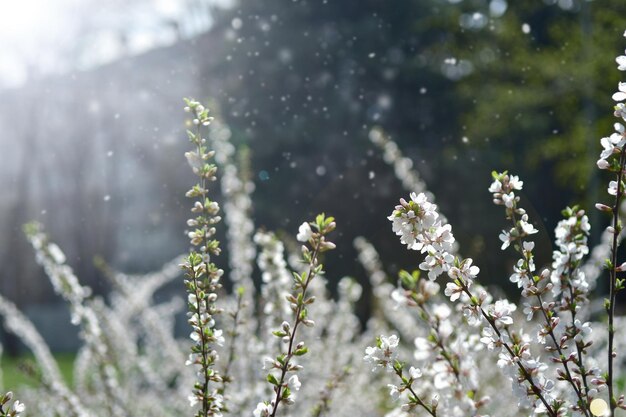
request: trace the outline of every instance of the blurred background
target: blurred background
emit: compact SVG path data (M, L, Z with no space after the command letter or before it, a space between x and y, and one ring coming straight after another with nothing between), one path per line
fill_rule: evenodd
M588 210L594 227L591 242L595 244L606 221L590 209L595 201L606 201L605 188L610 178L596 170L600 138L612 133L612 99L619 77L614 58L626 48L626 3L622 0L401 0L109 0L0 0L0 234L0 292L28 313L56 351L71 351L78 342L63 303L55 296L22 233L22 224L34 219L43 223L52 239L62 247L83 284L91 286L96 294L106 295L109 284L93 263L98 256L116 269L138 273L152 271L189 248L184 231L189 206L182 195L194 181L182 154L187 148L182 97L190 96L209 102L233 133L232 141L250 157L249 175L255 183L253 216L256 226L295 234L300 223L323 211L336 216L339 227L335 241L340 249L327 259L329 284L348 274L368 286L351 241L360 234L375 243L391 275L401 268L417 268L419 257L403 249L386 219L399 197L408 195L368 138L373 129L383 129L410 158L452 225L464 256L472 257L481 268L481 280L516 296L507 279L515 254L499 250L498 232L507 225L502 209L492 205L488 189L491 170L508 170L525 180L523 203L539 231L539 265L549 263L554 228L565 205L578 204ZM21 347L9 334L1 335L7 352L16 353ZM367 315L367 290L361 312ZM170 291L183 294L182 284ZM226 268L227 253L220 260Z

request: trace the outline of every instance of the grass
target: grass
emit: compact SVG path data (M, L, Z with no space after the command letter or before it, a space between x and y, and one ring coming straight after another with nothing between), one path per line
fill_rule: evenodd
M0 366L2 373L2 387L7 390L15 389L21 386L28 386L35 387L40 383L20 369L23 363L31 364L36 368L36 363L32 355L27 354L15 357L4 355L0 362ZM56 353L55 358L63 377L70 387L73 381L73 365L75 357L75 353Z

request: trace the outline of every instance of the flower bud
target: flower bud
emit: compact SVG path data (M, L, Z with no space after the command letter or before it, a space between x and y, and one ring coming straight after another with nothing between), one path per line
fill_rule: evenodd
M432 397L431 403L431 407L434 409L436 409L439 403L439 396L440 395L436 394Z
M333 242L325 241L327 242L322 242L321 247L322 249L327 250L332 250L336 248L336 246Z

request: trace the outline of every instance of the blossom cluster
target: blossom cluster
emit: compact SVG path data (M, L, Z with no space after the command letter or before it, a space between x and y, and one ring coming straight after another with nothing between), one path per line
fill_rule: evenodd
M528 216L523 208L516 207L520 197L515 194L515 190L521 190L524 182L520 181L518 176L510 176L505 172L501 174L493 172L494 181L489 188L489 192L493 193L493 200L494 204L505 206L507 218L513 220L514 226L509 230L503 230L499 237L502 242L501 250L506 249L511 243L530 235L537 233L537 229L535 229L533 225L528 222Z
M289 313L290 309L286 299L289 293L288 289L291 283L292 275L289 271L284 256L284 244L273 233L261 231L258 231L254 236L254 242L260 247L260 252L257 260L258 266L262 274L261 276L263 284L262 289L263 313L274 318L273 326L278 325L280 318Z
M221 188L224 199L223 210L226 214L225 221L227 228L227 237L230 271L229 277L235 285L243 286L249 293L252 286L251 276L256 254L256 249L251 237L254 233L254 224L250 216L252 208L251 194L255 189L254 183L246 177L245 161L240 164L245 169L240 169L235 160L237 153L235 147L230 141L232 133L229 127L217 120L212 120L209 129L208 140L211 148L215 154L215 160L222 173L221 178Z
M216 304L217 292L221 286L220 281L223 271L212 262L211 256L220 254L219 242L214 238L216 230L214 225L222 219L218 214L220 209L218 203L208 197L208 184L216 179L217 166L207 162L215 153L206 149L206 142L199 127L196 132L188 131L188 136L195 149L184 154L195 175L199 177L199 182L186 193L187 197L195 200L192 212L196 216L188 220L188 226L196 228L188 233L192 245L199 247L199 252L193 250L182 265L186 275L185 284L188 294L188 322L192 328L191 339L194 343L186 363L197 368L197 380L194 385L194 390L189 399L192 406L199 404L198 417L206 417L212 415L220 416L223 405L223 396L210 384L222 382L221 377L214 366L219 357L214 347L224 345L223 331L216 328L215 316L221 312ZM196 100L187 100L185 110L193 114L193 124L197 126L209 126L212 120L207 109Z
M436 205L429 202L425 196L412 194L410 203L402 199L389 218L392 223L392 229L409 248L427 253L425 261L420 264L420 269L428 271L428 277L432 280L446 271L451 281L447 283L445 293L453 302L459 301L468 325L481 327L481 342L498 355L498 366L506 372L517 391L520 406L532 406L536 413L542 413L551 408L550 404L557 400L546 396L554 382L543 378L543 365L531 356L530 344L510 331L513 320L511 315L517 307L505 300L500 300L490 304L491 296L479 286L475 288L474 283L479 271L470 258L460 259L451 255L448 251L454 241L450 225L440 223ZM516 201L516 197L508 187L522 188L519 182L511 184L509 178L503 177L504 189L501 181L489 188L510 197L510 201ZM511 203L507 208L512 213L519 210ZM520 229L524 226L518 223Z
M428 201L425 194L411 193L409 202L402 199L388 219L392 222L392 230L400 237L400 241L410 249L419 251L427 254L426 258L419 268L428 272L428 276L432 280L450 269L453 263L454 257L451 253L455 239L451 232L451 226L442 222L437 211L437 206ZM471 270L471 259L465 271L469 273L477 272L475 267Z
M265 358L263 369L268 370L267 381L272 385L275 395L272 400L259 402L253 414L257 417L267 417L276 415L276 411L282 402L288 405L295 403L295 396L293 392L299 390L301 385L297 373L302 369L301 365L295 363L295 359L304 355L309 351L304 341L296 342L297 331L300 325L313 327L315 323L308 315L309 306L315 302L315 297L310 295L307 291L313 279L318 275L323 274L323 266L318 259L322 253L335 248L334 244L325 237L336 228L335 219L321 214L311 223L305 222L300 225L296 240L305 244L301 249L302 262L308 265L307 269L301 273L293 272L293 292L286 296L290 309L293 314L292 322L284 321L279 328L272 332L274 336L281 339L285 347L278 356Z
M98 305L89 299L91 288L81 286L71 267L66 264L66 256L58 246L49 240L42 230L42 226L36 223L29 223L24 228L25 232L36 253L36 260L44 269L53 285L55 292L65 299L70 306L72 324L81 326L80 338L85 342L85 351L101 370L101 378L102 390L99 395L110 400L109 411L116 413L121 411L129 399L124 391L120 389L118 371L109 361L110 353L107 341L107 337L97 313ZM60 378L53 377L54 385L64 399L63 404L79 416L84 415L84 407L75 395L70 394L60 381Z
M520 255L509 281L518 285L524 298L524 311L527 321L531 321L536 314L539 318L538 330L535 335L537 343L543 346L553 363L562 365L556 372L558 380L568 382L570 390L566 391L570 404L555 402L555 396L558 391L554 380L540 374L547 392L545 398L550 399L556 412L561 408L569 408L576 413L587 416L590 403L604 385L598 368L586 367L584 361L584 351L592 345L583 340L583 333L590 333L589 323L582 323L576 316L576 312L585 304L588 287L584 274L579 268L582 257L588 253L586 236L590 229L588 219L583 210L568 208L563 211L565 218L557 226L555 232L556 244L559 250L553 252L553 270L544 269L537 275L533 252L535 243L529 239L531 234L527 214L518 204L520 199L514 195L514 190L521 190L522 184L517 177L504 173L493 173L494 181L489 190L494 193L494 203L505 206L506 216L514 224L508 233L504 230L500 237L506 235L504 249L511 244ZM548 366L537 357L536 368L546 370ZM571 311L570 321L560 312ZM571 341L576 337L576 347L572 350ZM530 340L530 335L522 335L522 339ZM508 193L508 198L501 198ZM503 204L504 199L510 203ZM522 220L516 220L521 216Z

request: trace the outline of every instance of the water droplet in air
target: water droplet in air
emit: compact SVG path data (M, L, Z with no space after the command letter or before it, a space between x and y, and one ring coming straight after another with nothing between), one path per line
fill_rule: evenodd
M236 17L237 18L232 19L231 24L231 26L234 28L232 29L238 30L242 28L243 23L241 19Z

